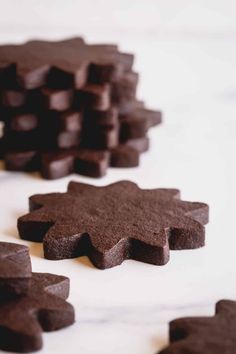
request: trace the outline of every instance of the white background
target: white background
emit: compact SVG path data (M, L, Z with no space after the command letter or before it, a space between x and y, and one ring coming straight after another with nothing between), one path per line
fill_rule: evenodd
M44 335L44 348L42 353L125 354L154 354L167 343L167 322L176 317L188 315L209 315L213 313L214 302L222 298L236 299L236 242L235 221L236 199L235 185L236 117L236 5L234 0L180 0L92 1L0 0L0 42L19 42L33 37L42 38L60 38L72 35L84 35L89 42L116 42L125 50L136 53L136 68L141 74L139 97L145 100L150 107L164 109L164 124L152 130L150 136L152 143L151 151L143 155L141 167L133 169L110 169L108 175L100 180L87 179L76 175L56 181L42 181L36 174L10 173L0 170L0 240L29 244L34 270L52 272L69 276L71 280L71 302L76 308L77 323L68 329ZM211 219L206 233L206 247L200 250L172 252L170 262L163 268L127 260L120 266L109 270L101 271L94 268L87 258L55 262L42 259L42 245L19 241L16 227L16 218L27 212L27 199L30 194L65 190L67 182L72 179L102 185L122 179L129 179L146 188L165 187L181 188L183 199L209 203Z

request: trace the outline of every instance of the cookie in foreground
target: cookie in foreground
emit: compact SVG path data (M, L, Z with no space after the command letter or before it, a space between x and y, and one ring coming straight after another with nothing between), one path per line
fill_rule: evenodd
M74 323L74 309L69 303L65 301L69 294L69 279L65 277L47 273L32 273L32 277L30 287L27 294L19 296L17 298L0 301L0 349L9 351L20 352L31 352L42 348L42 331L52 331L60 329L70 325Z
M170 338L170 345L158 354L236 354L236 301L222 300L216 304L216 311L214 317L196 317L182 318L174 320L170 324L169 332Z
M31 275L31 263L29 254L28 247L22 245L11 243L4 242L0 242L0 299L7 297L21 294L26 293L30 285Z
M30 213L18 218L18 230L22 239L38 242L43 242L45 258L56 260L83 256L87 255L95 266L102 269L113 267L120 264L127 259L132 259L156 265L165 265L169 259L169 250L193 249L204 246L205 240L205 230L204 226L208 221L208 206L203 203L183 201L179 199L179 191L174 189L164 189L142 190L135 183L127 181L122 181L102 187L97 187L86 184L73 182L69 183L67 192L36 195L30 197Z

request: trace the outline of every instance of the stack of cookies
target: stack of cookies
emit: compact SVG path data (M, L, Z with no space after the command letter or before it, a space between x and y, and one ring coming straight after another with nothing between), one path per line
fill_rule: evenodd
M147 134L148 129L161 122L161 112L146 109L143 103L136 100L136 92L138 81L138 74L132 70L134 58L132 54L121 53L115 45L87 45L81 37L57 42L31 41L21 45L12 45L0 46L0 120L4 123L3 134L0 144L0 155L5 161L6 168L10 170L41 171L43 177L52 179L62 177L74 172L94 177L104 176L108 166L119 167L133 167L139 165L139 155L148 149L149 145Z

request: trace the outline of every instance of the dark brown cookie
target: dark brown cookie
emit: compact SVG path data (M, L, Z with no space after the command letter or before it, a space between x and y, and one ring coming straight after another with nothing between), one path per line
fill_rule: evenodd
M86 84L86 85L75 93L74 101L73 106L77 109L81 109L85 107L88 107L95 110L105 110L109 109L111 104L110 97L110 87L108 84L100 85L90 84Z
M119 53L116 48L107 46L91 46L86 44L79 38L56 42L49 42L37 40L28 42L22 45L6 45L0 47L0 51L1 83L13 86L17 84L27 89L31 89L43 86L46 84L51 87L57 88L74 86L78 88L82 87L85 83L87 79L87 70L92 62L99 75L100 65L103 67L111 66L114 76L120 65L125 72L132 67L133 61L133 56L127 54Z
M117 46L112 45L103 45L97 44L99 45L90 45L90 55L92 55L91 63L89 67L88 82L97 83L99 84L109 82L114 82L118 81L123 77L124 73L131 70L134 62L134 55L131 54L118 52ZM103 55L105 50L106 56ZM100 51L100 55L98 54Z
M43 154L42 159L42 174L44 178L49 179L55 179L63 177L68 175L74 172L87 176L96 178L104 176L106 174L109 163L109 159L110 155L108 151L81 149L75 150L74 148L73 150L53 152Z
M25 108L29 109L33 112L36 113L40 110L42 105L44 104L42 94L40 89L30 90L26 90L17 86L12 88L2 90L0 95L1 99L0 99L2 107L13 110L16 109L21 109Z
M41 172L42 176L46 179L56 179L64 177L74 172L74 152L68 151L58 151L54 152L50 152L42 154L41 163Z
M40 135L40 131L37 129L35 129L31 131L10 131L6 130L5 129L3 138L5 151L16 151L35 150L39 150L40 146L44 144L44 142Z
M97 187L85 184L72 182L68 185L68 193L56 193L31 196L30 201L30 213L18 219L18 228L21 238L28 240L43 242L45 257L49 259L60 259L77 257L87 255L96 267L103 269L121 264L124 260L129 258L157 265L162 265L169 261L169 250L191 249L204 246L205 230L203 225L208 222L208 205L201 203L184 202L178 199L179 191L168 189L141 190L134 182L122 181L103 187Z
M127 115L120 115L120 139L121 141L125 141L129 139L133 139L140 138L145 136L148 130L148 121L145 115L136 115L136 112L133 112Z
M160 111L155 111L144 109L138 109L134 111L126 114L124 114L119 116L121 125L120 132L120 137L121 141L125 141L129 139L134 139L144 137L149 128L153 126L157 125L161 123L162 116Z
M39 155L37 151L33 150L32 151L28 150L30 151L10 151L4 154L4 158L6 169L10 171L28 171L28 172L32 171L36 171L39 169L40 163Z
M42 96L42 101L45 108L49 110L64 111L70 109L70 108L72 104L73 94L72 90L60 90L45 88L43 88L41 92Z
M80 131L63 131L65 132L60 132L56 137L56 147L60 149L67 149L80 146L81 140L81 135Z
M161 124L162 120L163 120L163 116L161 111L157 111L146 109L144 111L143 109L143 113L142 112L142 110L140 110L141 113L139 114L142 114L144 114L148 120L148 126L149 128L157 125Z
M135 100L138 81L138 74L134 72L131 71L124 74L124 75L120 80L113 83L112 88L112 102L118 105L122 104L122 102L127 102Z
M27 294L18 297L14 299L0 301L0 348L4 350L18 352L29 352L41 349L42 345L42 331L52 331L60 329L73 324L74 320L74 311L72 306L65 301L69 293L69 279L61 276L45 273L33 273L29 288Z
M150 144L149 138L145 136L145 137L133 139L128 140L122 144L125 145L126 145L131 147L135 149L140 153L146 152L149 148Z
M67 111L60 114L57 124L58 122L57 127L59 131L64 131L71 132L80 131L82 128L82 116L81 112L69 111Z
M56 51L59 59L63 54L58 52L60 47L51 42L51 47L48 42L38 41L33 41L22 45L15 46L8 45L0 47L0 54L1 62L7 63L3 72L5 85L13 81L13 84L19 83L22 86L29 89L45 85L51 68L52 64L57 62L55 57ZM81 75L85 76L83 63L79 63L76 71L77 75L81 71ZM70 66L65 63L61 65L58 65L58 69L60 69L63 74L64 72L63 68ZM53 62L51 61L54 56ZM53 52L53 47L54 49L54 55Z
M27 93L25 90L19 89L15 89L11 88L13 89L8 89L2 90L1 95L1 103L3 106L10 107L20 107L26 104L27 97Z
M82 113L76 111L68 110L61 112L53 110L49 111L47 111L41 112L40 117L40 127L43 135L52 139L53 137L59 133L64 132L77 132L82 130Z
M236 346L236 334L235 330L236 324L236 301L222 300L216 304L216 312L214 317L202 317L182 318L170 322L170 340L171 344L165 349L160 352L160 354L229 354L234 354Z
M118 129L119 125L118 112L117 108L113 107L112 107L107 110L99 111L101 110L95 110L87 109L84 113L84 128L89 130L94 129L98 129L102 128L105 129L110 128L114 128Z
M111 156L110 159L110 166L113 167L122 167L120 168L129 167L137 167L139 164L139 157L140 153L139 153L138 149L135 148L131 146L123 144L118 146L110 151Z
M107 171L107 169L109 165L109 158L110 156L108 151L95 151L86 149L82 149L76 153L75 160L75 164L74 169L77 173L91 177L101 177L105 175Z
M126 101L122 102L118 107L119 114L124 115L131 112L135 111L135 110L144 108L145 106L143 101L139 101L135 99L136 100Z
M107 63L101 64L103 63L97 64L92 63L89 65L88 76L88 83L99 84L113 81L117 76L121 76L119 75L120 69L119 71L119 66L115 68L114 65Z
M87 128L83 133L83 137L82 144L84 147L89 148L93 150L96 149L100 150L109 149L116 147L119 143L119 132L118 127L107 127L97 126L96 130Z
M38 128L39 126L39 118L37 114L26 112L20 112L17 114L12 116L8 116L5 122L5 130L7 131L24 132L32 131Z
M0 304L2 299L13 295L17 295L22 294L27 292L30 285L31 273L31 263L29 254L28 247L12 243L0 242Z

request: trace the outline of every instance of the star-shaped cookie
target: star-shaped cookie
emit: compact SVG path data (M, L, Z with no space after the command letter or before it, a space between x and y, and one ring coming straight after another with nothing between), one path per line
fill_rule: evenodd
M201 203L193 203L179 200L179 191L174 189L164 189L142 190L134 183L127 181L121 181L101 188L81 183L70 182L67 193L56 193L41 195L35 195L30 198L30 213L18 219L18 228L21 238L38 242L43 242L45 258L56 259L72 258L87 255L95 266L102 269L111 267L121 264L124 260L129 258L157 265L162 265L168 262L170 249L176 250L197 248L204 245L205 237L205 230L203 225L208 222L208 205Z
M3 300L0 301L0 349L19 352L29 352L39 350L42 346L42 331L54 331L72 324L74 321L74 311L72 306L65 301L69 293L69 279L64 277L47 273L32 273L31 283L29 288L27 294L19 296L13 299Z
M235 354L236 350L236 301L222 300L216 304L216 312L214 317L203 317L183 318L175 320L170 323L170 340L171 344L165 349L158 354Z
M26 89L34 89L47 84L51 86L74 86L79 89L86 83L88 74L91 82L94 76L101 81L105 81L120 73L131 69L134 59L133 55L119 52L116 46L112 45L88 45L80 38L71 38L73 39L55 42L50 42L37 40L28 42L20 45L8 45L0 46L0 76L2 82L5 81L13 87L17 84ZM87 71L89 66L89 74Z

